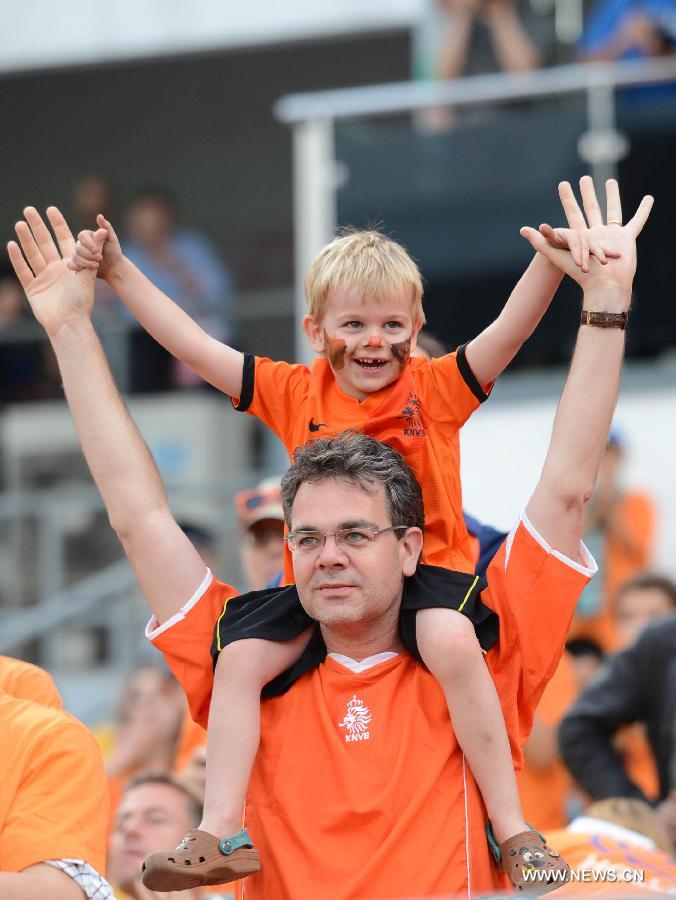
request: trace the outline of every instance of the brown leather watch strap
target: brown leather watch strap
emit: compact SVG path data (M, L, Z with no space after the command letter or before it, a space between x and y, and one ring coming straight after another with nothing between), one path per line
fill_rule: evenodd
M627 312L617 313L583 310L581 314L581 324L597 327L606 328L619 328L623 330L627 327L628 316Z

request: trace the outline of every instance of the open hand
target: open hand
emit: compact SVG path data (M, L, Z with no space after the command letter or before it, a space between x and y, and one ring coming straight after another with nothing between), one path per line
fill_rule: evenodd
M626 225L622 225L622 211L617 181L611 179L606 182L607 219L605 225L591 177L585 176L579 181L584 210L584 215L578 204L570 184L563 181L559 186L559 194L570 229L579 233L586 233L590 247L602 248L607 261L603 265L596 252L590 254L586 266L579 265L571 253L556 246L556 230L547 225L540 226L540 231L527 227L521 229L521 233L534 248L572 278L587 291L615 290L624 293L630 292L636 268L636 239L645 225L654 201L650 195L644 197L633 217Z
M68 268L66 260L72 253L75 243L73 236L61 212L55 207L47 208L47 216L56 236L57 244L37 210L33 207L27 207L24 211L25 221L18 222L15 227L20 246L12 240L8 245L8 253L15 272L23 288L34 315L50 336L54 337L63 326L78 319L91 318L96 274L90 270L76 274ZM93 237L101 246L107 235L105 229L99 229Z
M123 256L120 243L112 224L100 213L97 217L98 231L86 230L80 232L72 252L68 258L68 267L77 272L87 269L95 270L100 278L108 281L123 261ZM97 241L97 236L102 229L106 231L107 237L102 247Z

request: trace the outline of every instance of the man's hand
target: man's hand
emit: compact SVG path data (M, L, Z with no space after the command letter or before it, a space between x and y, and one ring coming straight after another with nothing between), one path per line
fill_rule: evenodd
M78 235L78 240L67 260L69 269L78 272L88 268L97 271L98 277L108 282L112 280L124 261L120 242L112 225L101 213L97 217L98 231L87 230L81 231ZM102 230L106 231L107 237L102 247L96 237Z
M607 221L605 225L596 196L592 179L585 175L580 181L584 212L580 209L570 184L563 181L559 186L559 194L570 229L579 232L588 230L589 244L603 247L608 264L601 264L594 254L590 257L586 271L577 265L571 254L552 245L556 230L545 224L538 230L526 227L520 232L536 249L582 286L585 292L585 310L627 311L631 295L631 289L636 268L636 240L647 220L654 201L650 195L644 197L633 217L626 225L622 225L622 213L618 183L613 179L606 181Z
M15 228L21 247L14 241L9 242L8 249L10 260L36 318L51 338L55 337L64 325L91 317L96 273L92 270L75 274L69 268L66 261L73 251L75 242L65 219L56 207L48 207L47 216L56 236L58 247L42 218L34 207L24 209L25 221L18 222ZM95 234L95 241L101 246L106 237L106 229L99 229Z

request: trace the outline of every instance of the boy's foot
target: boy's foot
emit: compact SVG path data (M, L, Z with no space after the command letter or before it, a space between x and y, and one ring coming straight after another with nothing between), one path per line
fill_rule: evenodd
M188 831L174 851L152 853L145 861L142 867L142 883L153 891L179 891L201 886L222 884L245 877L260 870L259 854L254 848L246 829L227 839L220 840L207 832L196 829Z
M500 869L507 874L516 892L539 895L552 891L566 883L570 878L570 867L557 851L548 846L544 837L536 831L530 830L516 834L499 845L494 837L489 822L487 829L491 851Z

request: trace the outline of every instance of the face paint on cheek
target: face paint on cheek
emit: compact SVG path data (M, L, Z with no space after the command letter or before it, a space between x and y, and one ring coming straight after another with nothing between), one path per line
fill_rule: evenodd
M411 339L410 338L400 342L391 344L391 349L393 356L399 365L400 372L403 372L410 358Z
M334 371L341 370L345 364L345 356L347 348L346 342L342 339L330 337L328 333L324 330L324 346L328 361Z

